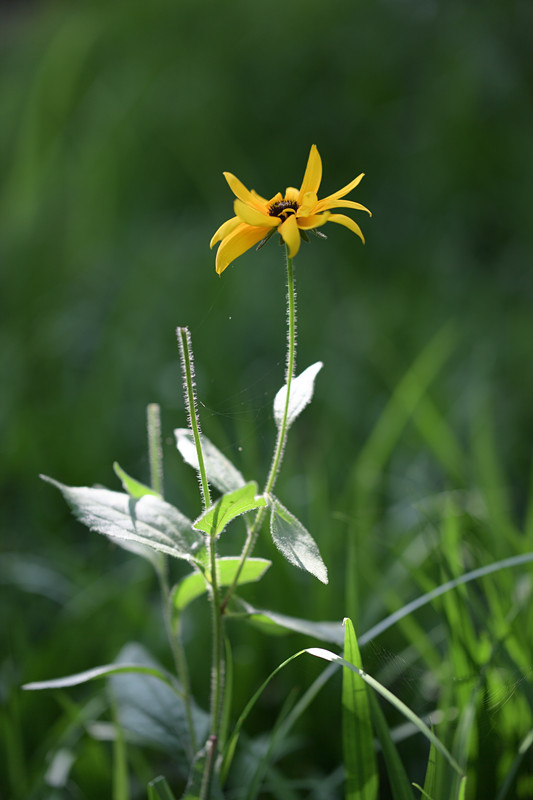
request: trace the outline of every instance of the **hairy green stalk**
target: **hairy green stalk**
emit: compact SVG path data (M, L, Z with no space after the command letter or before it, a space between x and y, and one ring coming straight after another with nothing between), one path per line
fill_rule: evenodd
M210 535L207 539L207 546L210 572L212 628L212 662L210 708L211 721L209 743L209 757L206 762L205 772L202 787L201 798L208 798L220 735L224 689L224 676L225 670L223 644L224 639L223 622L223 615L217 571L216 537ZM177 332L184 383L184 393L189 423L194 439L199 467L200 485L204 510L211 506L211 500L202 448L194 379L194 363L190 333L187 327L178 327Z
M293 265L286 245L287 292L287 352L285 378L287 390L283 415L278 431L276 443L269 473L265 484L264 493L266 495L272 492L279 474L287 440L288 430L288 416L291 386L295 371L296 353L296 292ZM247 535L241 555L240 564L234 579L227 591L222 604L222 610L225 609L237 585L243 566L250 555L255 545L259 531L263 522L267 506L259 509L251 526L247 527Z

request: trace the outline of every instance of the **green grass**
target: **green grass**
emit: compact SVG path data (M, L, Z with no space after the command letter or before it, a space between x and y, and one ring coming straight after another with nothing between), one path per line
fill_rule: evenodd
M298 369L323 360L313 402L294 427L278 487L279 498L314 534L331 580L326 588L284 562L264 535L255 554L275 562L263 580L241 591L250 605L313 621L352 618L364 668L424 719L467 773L467 799L532 797L531 564L524 562L459 582L468 573L533 551L531 264L530 188L533 177L530 50L531 9L524 3L474 5L460 0L442 6L328 3L287 4L261 12L243 0L227 4L159 1L149 4L41 5L1 20L0 218L1 524L0 794L10 800L147 797L149 782L162 773L178 796L182 780L171 755L153 746L112 742L114 717L103 682L46 693L22 693L19 686L111 662L127 642L140 641L170 670L157 586L149 566L75 523L57 493L37 479L42 471L71 486L101 483L118 490L113 461L146 484L151 479L144 432L146 404L161 404L166 496L192 517L197 514L197 480L176 451L172 430L185 425L175 327L192 328L203 430L249 479L265 478L274 439L271 400L284 379L284 278L282 252L273 243L216 278L208 238L232 210L222 169L266 193L299 182L311 143L316 142L324 159L324 190L333 191L360 171L367 172L357 195L375 214L365 225L365 249L340 228L303 250L295 262L299 301ZM246 719L247 746L233 763L233 784L260 769L265 781L260 797L343 797L342 678L313 658L298 658L274 676ZM462 791L444 758L428 744L391 706L370 701L372 723L378 739L379 799L397 797L386 776L395 760L383 731L390 730L406 774L436 800L447 800ZM230 624L234 674L230 727L264 680L293 652L322 643L298 632L278 637L236 620ZM197 701L208 708L208 612L199 598L184 613L185 645ZM433 598L373 636L379 622L431 592ZM458 584L443 595L435 591L450 580ZM165 798L163 783L149 789ZM232 543L243 539L237 522Z

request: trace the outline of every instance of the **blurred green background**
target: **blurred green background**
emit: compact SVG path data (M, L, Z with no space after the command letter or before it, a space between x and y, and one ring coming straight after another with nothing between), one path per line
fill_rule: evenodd
M278 495L312 530L330 567L331 586L321 590L283 566L267 543L260 552L276 559L266 585L247 595L286 613L340 620L344 614L342 513L347 513L346 474L398 381L427 344L447 324L455 333L455 348L431 390L432 401L463 442L490 417L517 518L523 513L528 489L533 428L532 299L533 72L530 53L533 13L531 1L419 0L250 2L133 1L121 2L11 4L0 11L0 258L1 488L3 644L0 669L5 745L10 764L5 797L41 797L38 788L52 743L68 736L69 710L52 696L20 695L18 685L110 661L129 639L145 640L163 661L167 658L154 583L147 567L75 524L58 494L37 478L43 472L72 485L100 483L119 488L110 466L115 459L140 480L148 480L144 423L147 402L162 405L167 497L191 517L197 513L196 482L175 451L172 430L185 424L175 334L176 325L191 326L204 431L236 461L247 478L263 479L273 441L271 398L282 383L285 335L283 252L274 243L240 258L218 279L208 244L214 230L232 214L232 196L221 174L226 169L267 197L301 181L311 143L317 144L325 166L321 194L331 194L363 170L367 175L354 194L375 216L356 215L368 239L365 247L341 226L327 226L328 239L304 246L295 263L299 298L299 368L322 359L315 400L294 432ZM406 437L389 466L388 497L403 503L445 487L447 478L414 434ZM273 666L295 648L284 640L256 662L248 642L242 643L243 698L265 674L261 659ZM105 769L96 766L107 745L91 743L84 748L77 779L88 799L105 788ZM191 653L207 646L199 624L190 635ZM76 697L95 698L99 690L92 686ZM322 753L336 744L318 739Z

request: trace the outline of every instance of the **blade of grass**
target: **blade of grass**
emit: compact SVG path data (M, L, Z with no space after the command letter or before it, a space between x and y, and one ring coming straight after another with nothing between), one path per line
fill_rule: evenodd
M399 756L398 751L393 741L386 721L378 700L373 692L369 692L368 696L373 725L378 739L381 745L383 755L387 769L389 782L394 800L413 800L413 794L411 785Z
M451 353L456 339L452 326L444 326L423 350L398 384L357 459L346 487L353 497L351 517L357 521L357 529L354 523L348 533L348 549L346 563L346 608L350 617L358 619L358 589L359 549L366 546L367 536L374 526L375 514L375 493L385 466L404 428L418 406L421 399Z
M447 582L405 605L405 606L387 617L359 637L359 642L361 646L374 639L379 635L397 623L403 618L418 609L431 602L438 597L458 586L504 569L522 566L533 561L533 552L504 559L474 570Z
M346 778L345 789L345 800L374 800L378 797L379 779L374 744L374 738L367 692L367 687L358 674L349 669L343 669L342 696L342 733L344 762ZM344 652L345 659L362 670L362 662L352 621L347 618L344 622L345 631Z
M371 676L357 667L336 654L322 648L309 648L305 651L309 654L354 671L369 685L392 705L416 727L429 741L434 743L436 748L441 752L448 762L457 773L462 775L462 771L458 763L452 755L442 743L421 719L403 702Z

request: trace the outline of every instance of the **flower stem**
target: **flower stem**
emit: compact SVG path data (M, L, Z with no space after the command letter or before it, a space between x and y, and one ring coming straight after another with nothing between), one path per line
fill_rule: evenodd
M295 371L297 334L296 327L296 293L293 264L286 246L287 291L287 351L285 381L287 389L284 410L277 438L270 470L265 485L264 494L270 494L274 488L280 469L286 445L288 432L288 416L291 386ZM225 609L237 585L242 568L253 549L266 512L266 506L259 509L252 524L247 530L247 536L243 548L238 569L234 579L227 591L222 604L222 612Z
M287 440L288 426L287 422L290 399L290 391L295 369L296 349L296 293L292 260L289 256L287 247L286 252L287 278L287 313L288 327L287 342L288 346L287 355L285 381L287 388L284 411L281 423L279 427L277 441L269 474L265 486L264 493L269 494L273 489L279 473Z

